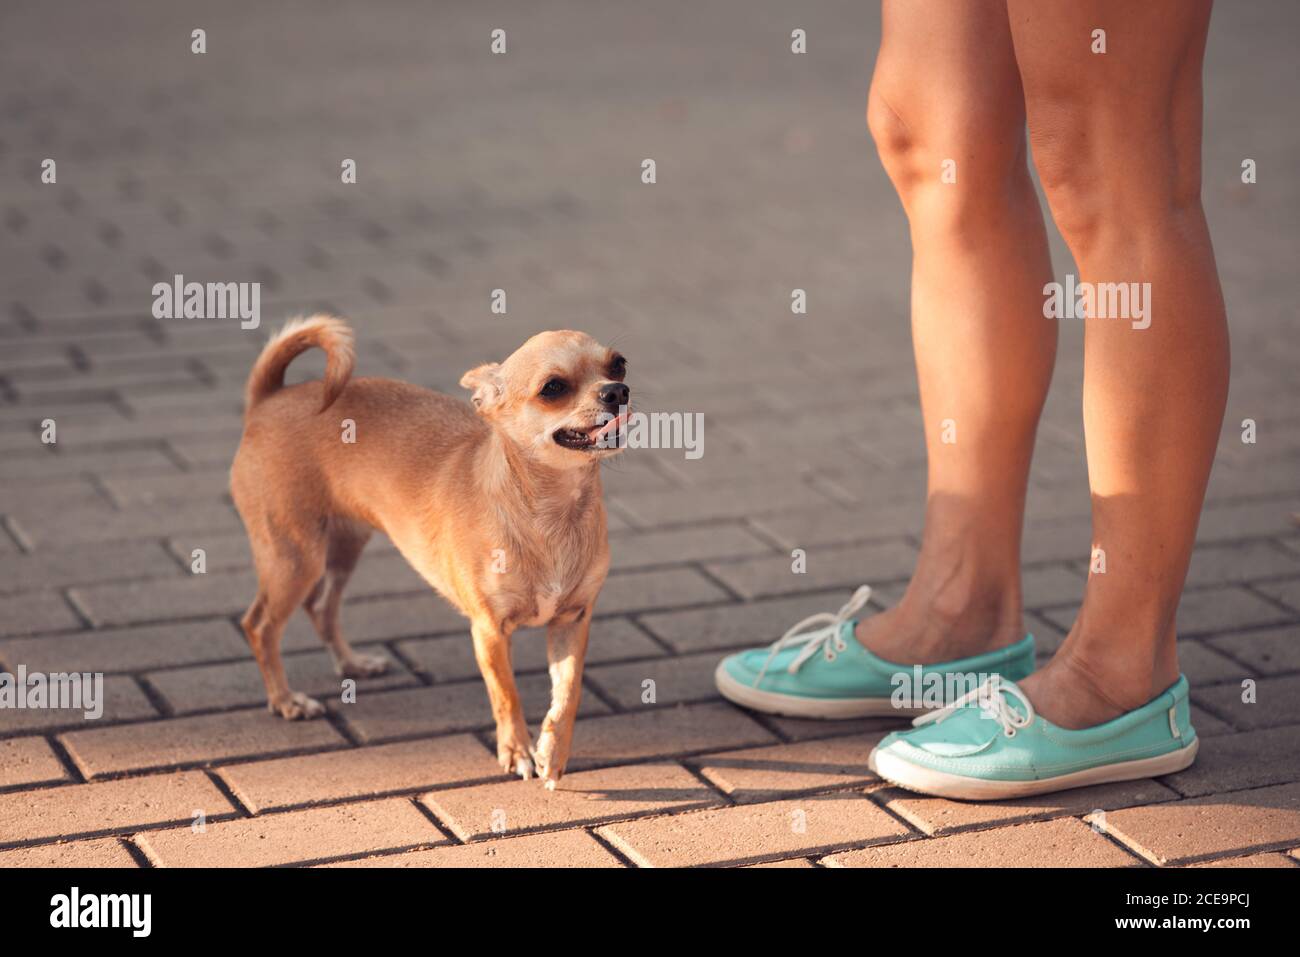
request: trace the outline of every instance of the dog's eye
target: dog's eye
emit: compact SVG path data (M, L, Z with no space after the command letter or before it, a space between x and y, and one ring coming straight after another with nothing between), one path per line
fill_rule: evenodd
M560 379L549 379L542 388L539 394L543 397L548 398L553 398L557 397L565 392L567 387L565 382Z
M609 373L611 378L619 380L623 379L626 373L627 365L627 360L621 355L616 355L610 364Z

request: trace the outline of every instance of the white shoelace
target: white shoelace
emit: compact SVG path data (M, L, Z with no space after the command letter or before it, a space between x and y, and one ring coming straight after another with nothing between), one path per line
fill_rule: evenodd
M857 589L849 600L836 613L820 612L807 617L793 626L772 645L767 659L754 682L754 688L760 684L775 656L784 649L800 645L802 649L785 669L794 675L804 663L820 651L828 661L833 661L839 652L846 650L847 646L841 635L843 625L857 613L867 602L871 594L871 587L864 585ZM813 626L820 626L811 631L803 630Z
M998 721L1007 737L1013 737L1018 729L1028 727L1035 718L1034 708L1022 690L1013 683L1004 683L995 674L979 686L941 709L923 714L913 719L913 725L918 727L931 722L941 722L974 701L978 701L982 714ZM1015 697L1024 708L1023 713L1012 707L1004 696L1003 692Z

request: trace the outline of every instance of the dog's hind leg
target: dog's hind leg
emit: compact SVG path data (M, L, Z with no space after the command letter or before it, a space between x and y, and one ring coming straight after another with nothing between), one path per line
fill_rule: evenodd
M357 653L345 639L340 628L340 610L343 591L371 535L371 528L345 519L331 519L327 525L328 542L324 574L315 584L303 605L318 634L332 655L337 673L344 678L366 678L383 674L391 664L385 656Z

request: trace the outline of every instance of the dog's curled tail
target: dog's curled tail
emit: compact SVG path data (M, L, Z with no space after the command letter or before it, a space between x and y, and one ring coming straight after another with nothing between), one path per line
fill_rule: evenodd
M313 347L319 347L327 353L322 412L332 404L348 382L354 366L354 333L342 319L325 315L314 316L292 320L270 339L254 364L246 388L245 417L266 398L283 387L285 370L295 357Z

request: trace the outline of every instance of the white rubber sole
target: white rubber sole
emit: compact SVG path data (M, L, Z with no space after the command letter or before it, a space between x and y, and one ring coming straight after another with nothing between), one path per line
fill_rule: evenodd
M890 698L822 699L805 698L757 689L739 682L726 671L721 662L715 671L715 683L720 693L729 700L744 707L770 714L792 717L828 720L844 720L863 717L882 716L912 717L924 713L926 709L896 708Z
M876 748L869 754L868 765L877 775L895 785L918 793L960 800L979 801L1000 800L1030 796L1090 785L1148 778L1181 771L1194 763L1199 747L1198 737L1189 746L1155 757L1116 763L1033 781L1001 781L972 778L918 766Z

